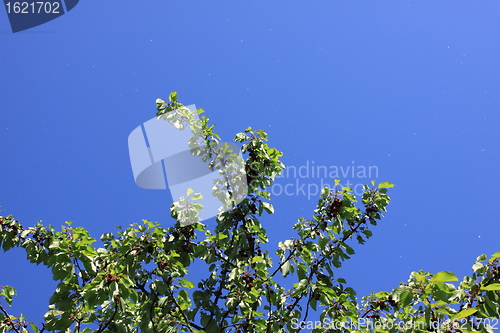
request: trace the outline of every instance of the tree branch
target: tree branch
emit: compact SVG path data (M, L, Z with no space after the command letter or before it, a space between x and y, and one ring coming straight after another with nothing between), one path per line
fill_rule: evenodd
M18 333L21 333L16 327L10 316L7 312L0 303L0 309L4 314L6 318L7 323L11 326L14 331Z

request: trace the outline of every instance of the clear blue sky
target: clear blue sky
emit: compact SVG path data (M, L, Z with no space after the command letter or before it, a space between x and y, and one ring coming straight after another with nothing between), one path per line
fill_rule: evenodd
M377 173L366 178L347 176L351 184L388 181L395 184L388 213L367 244L354 247L357 253L337 273L361 294L394 288L414 270L440 271L452 270L462 279L479 254L498 252L500 185L499 179L500 73L500 3L496 1L233 1L81 1L73 10L57 19L24 32L12 34L6 12L0 9L0 215L14 214L25 226L40 221L58 226L70 220L91 230L94 236L146 219L173 225L168 213L171 200L167 191L142 189L135 185L128 155L127 138L132 130L155 115L155 100L176 89L182 102L204 108L224 140L229 141L248 126L268 131L271 145L284 152L283 163L296 169L309 165L344 168L376 166ZM22 250L0 253L0 285L10 284L18 289L14 311L22 310L39 323L55 285L48 270L28 263ZM293 236L292 226L300 216L310 217L317 197L297 192L273 196L276 214L263 220L269 231L271 244ZM322 179L311 175L307 178L280 178L276 184L311 187L319 186Z

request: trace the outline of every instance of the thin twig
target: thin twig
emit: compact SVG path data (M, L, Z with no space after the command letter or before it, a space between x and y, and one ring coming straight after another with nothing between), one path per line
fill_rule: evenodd
M10 316L7 312L2 306L0 303L0 309L4 314L7 319L6 320L9 325L10 323L10 325L15 332L20 333L21 333L15 326L15 325Z

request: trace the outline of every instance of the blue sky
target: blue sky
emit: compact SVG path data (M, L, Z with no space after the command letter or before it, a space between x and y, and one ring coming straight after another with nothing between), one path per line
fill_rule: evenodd
M389 181L397 185L389 193L394 202L367 244L355 247L356 255L337 272L361 295L394 288L414 270L453 271L461 278L468 273L477 255L498 252L499 207L500 43L500 3L493 1L267 1L108 1L81 1L73 10L57 19L24 32L12 34L5 11L0 10L0 203L1 215L13 214L26 226L40 221L58 226L70 220L91 230L94 237L145 218L170 226L169 207L172 201L167 191L142 189L135 185L128 155L127 138L132 130L155 115L155 98L167 98L171 90L178 91L181 102L203 108L225 142L249 126L268 131L271 146L284 152L283 164L297 168L309 165L344 168L376 166L377 177L346 177L352 184ZM31 320L39 322L55 286L47 269L29 264L22 250L0 253L0 285L10 284L19 290L14 309L31 315ZM271 245L293 236L292 227L299 216L310 217L317 199L298 192L273 196L276 215L262 219L269 232ZM299 183L312 190L321 184L321 177L282 177L276 182L280 186Z

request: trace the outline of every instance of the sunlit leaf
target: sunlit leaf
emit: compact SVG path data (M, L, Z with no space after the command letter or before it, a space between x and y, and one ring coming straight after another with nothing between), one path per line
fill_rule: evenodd
M431 281L442 281L440 282L447 281L458 281L458 279L453 272L447 271L441 271L443 272L436 273L436 274L432 276Z

